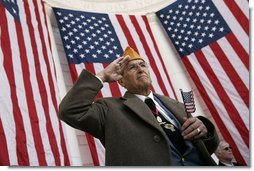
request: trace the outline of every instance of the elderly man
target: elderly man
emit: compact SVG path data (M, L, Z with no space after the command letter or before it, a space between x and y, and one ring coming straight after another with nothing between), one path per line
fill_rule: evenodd
M188 118L183 105L177 101L150 91L152 82L147 64L132 48L128 47L125 51L123 57L117 59L95 76L84 69L81 73L76 83L63 99L60 105L60 118L72 127L85 131L89 133L100 140L104 146L106 151L106 165L123 166L197 166L217 165L210 155L214 152L218 144L218 138L214 127L210 121L201 116ZM94 99L103 86L103 82L114 82L116 81L128 90L123 97L104 98L96 100Z
M218 157L219 161L218 165L221 166L241 166L241 165L235 162L233 162L234 157L232 151L232 150L229 144L225 141L221 141L218 146L218 147L215 152L215 155Z

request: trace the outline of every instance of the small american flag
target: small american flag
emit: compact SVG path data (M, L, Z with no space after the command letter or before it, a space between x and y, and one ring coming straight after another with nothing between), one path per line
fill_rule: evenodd
M194 113L196 110L195 104L193 91L184 92L182 91L184 90L180 89L183 101L185 107L185 111L189 114Z

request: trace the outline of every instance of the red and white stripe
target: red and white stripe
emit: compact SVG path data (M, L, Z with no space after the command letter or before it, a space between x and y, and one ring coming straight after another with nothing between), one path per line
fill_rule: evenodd
M59 99L53 61L49 41L49 37L46 24L45 11L41 0L33 0L29 1L17 1L19 9L20 23L15 20L0 2L0 26L1 30L0 41L0 52L1 70L0 74L1 82L0 102L1 112L0 116L1 121L0 132L3 133L1 137L1 145L3 139L4 148L4 153L0 154L0 165L36 166L51 166L70 165L69 159L63 134L62 127L57 115ZM4 163L1 159L5 158Z
M156 43L151 31L147 18L144 16L113 15L108 15L119 39L123 50L129 45L135 49L138 49L138 53L149 63L150 67L150 71L153 83L153 90L157 93L163 94L171 97L172 98L176 99L176 96L170 80L160 54ZM89 144L91 152L93 159L94 165L105 165L105 152L98 139L93 139L88 135L86 134ZM93 73L96 74L107 66L104 64L93 63L95 64L71 64L69 65L72 78L74 82L84 68ZM124 94L126 90L117 83L113 83L109 84L105 84L98 97L112 97L125 95ZM93 148L96 147L96 149Z
M183 61L187 69L195 83L199 91L210 111L223 137L233 148L233 152L236 159L239 163L246 165L250 165L249 133L249 13L248 2L244 0L229 1L229 0L220 1L214 0L213 2L229 26L232 32L215 42L183 58Z

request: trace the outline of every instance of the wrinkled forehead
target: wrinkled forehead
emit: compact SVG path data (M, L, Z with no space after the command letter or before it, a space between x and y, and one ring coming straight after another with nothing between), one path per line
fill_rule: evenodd
M229 144L225 142L223 142L222 144L221 142L221 147L224 148L229 147Z
M128 66L134 64L138 64L146 61L142 60L144 59L136 59L134 60L130 60L127 65Z

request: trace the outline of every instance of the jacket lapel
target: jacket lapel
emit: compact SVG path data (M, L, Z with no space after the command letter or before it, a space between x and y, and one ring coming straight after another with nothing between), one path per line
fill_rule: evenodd
M180 123L182 125L184 121L183 118L183 117L187 117L187 115L185 111L182 107L178 101L172 100L167 97L156 94L153 94L166 106L164 107L168 108L177 119Z
M137 115L143 120L157 129L164 134L165 134L161 127L158 124L156 120L148 106L137 97L135 95L128 92L127 91L123 97L125 100L124 105L125 105L129 108Z

